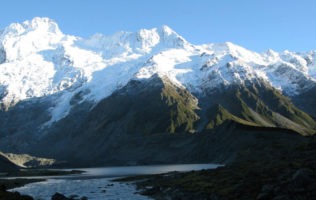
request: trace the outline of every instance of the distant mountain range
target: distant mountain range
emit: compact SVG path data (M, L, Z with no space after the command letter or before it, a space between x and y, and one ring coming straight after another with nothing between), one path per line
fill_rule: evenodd
M216 151L228 144L224 141L219 142L213 138L220 138L222 133L232 140L227 134L242 130L257 130L271 132L290 132L306 136L316 134L316 51L300 53L287 51L281 52L268 51L263 53L256 53L231 43L215 44L193 45L167 26L134 32L119 32L111 36L96 34L87 39L63 34L53 20L46 18L34 18L34 20L11 24L0 32L0 150L5 152L26 153L38 156L54 158L62 162L87 166L111 164L143 164L154 163L224 161L230 157L232 151L224 150L222 154Z

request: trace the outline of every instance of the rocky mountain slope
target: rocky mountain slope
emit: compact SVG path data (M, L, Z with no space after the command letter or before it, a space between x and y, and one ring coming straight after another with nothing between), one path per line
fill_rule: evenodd
M286 51L278 53L272 50L262 53L256 53L231 43L197 45L193 45L167 26L148 30L144 29L135 33L127 32L119 32L111 36L96 34L87 39L64 34L53 20L45 18L34 18L33 20L11 24L0 32L0 150L7 152L28 153L38 156L55 158L62 161L79 163L83 165L96 164L131 164L144 163L183 162L183 156L187 156L187 162L197 161L196 152L205 152L209 144L201 143L200 139L212 140L222 133L233 134L239 127L231 124L267 129L267 131L284 132L288 129L302 135L313 135L316 131L315 93L316 89L316 51L300 53ZM199 160L205 162L229 155L230 151L223 151L222 155L211 154ZM220 149L225 143L211 143ZM210 131L216 133L211 136L204 133Z
M20 168L5 157L1 155L0 156L0 170L1 172L14 171L19 169Z
M27 154L22 154L4 153L0 152L0 156L4 157L5 158L16 165L22 168L36 168L47 167L51 166L56 162L54 159L40 158L34 157Z

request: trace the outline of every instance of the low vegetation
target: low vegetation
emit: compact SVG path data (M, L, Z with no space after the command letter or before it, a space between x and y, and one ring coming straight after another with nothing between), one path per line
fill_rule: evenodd
M191 199L216 200L232 200L236 199L243 200L263 200L274 199L287 200L296 199L309 200L316 196L316 162L314 158L316 151L316 138L312 138L307 144L297 146L295 152L289 152L279 146L275 146L280 152L274 155L263 156L259 149L252 149L249 151L240 152L238 159L234 162L226 166L211 170L194 171L185 173L172 173L149 176L134 177L120 180L121 181L132 181L136 183L141 194L146 195L158 200L167 199L180 199L187 200ZM258 154L258 157L253 156Z

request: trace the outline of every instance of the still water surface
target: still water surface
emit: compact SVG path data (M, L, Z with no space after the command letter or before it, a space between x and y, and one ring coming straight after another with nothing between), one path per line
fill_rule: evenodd
M194 170L211 169L216 168L221 165L211 164L182 164L180 165L164 165L142 166L116 167L88 168L78 169L86 172L82 174L69 176L59 176L52 178L47 176L47 180L48 181L30 184L20 188L13 189L13 191L17 191L23 194L27 194L32 196L38 200L50 200L52 195L58 192L63 194L68 197L76 195L78 198L84 196L91 200L100 200L104 199L111 200L127 199L136 200L144 200L149 198L136 193L135 185L128 183L120 183L110 181L114 178L135 175L156 174L177 171L181 172Z
M175 171L182 172L194 170L211 169L216 168L220 165L214 164L177 164L175 165L161 165L139 166L110 167L92 168L82 168L78 170L86 171L84 172L86 173L79 175L82 177L89 177L94 176L103 177L101 176L108 177L118 177L134 175L158 174Z

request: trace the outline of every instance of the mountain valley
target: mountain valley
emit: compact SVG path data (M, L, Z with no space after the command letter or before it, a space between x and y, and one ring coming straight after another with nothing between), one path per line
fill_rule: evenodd
M240 153L252 145L264 144L262 137L270 138L273 134L290 147L311 136L316 133L316 112L315 108L316 84L316 51L300 53L286 51L278 53L272 50L262 53L253 52L232 43L193 45L167 26L147 30L143 29L135 33L129 32L119 32L111 36L96 34L87 39L64 34L60 31L56 22L47 18L36 18L22 23L13 23L0 32L0 151L56 159L57 166L82 166L127 165L179 163L205 163L209 162L230 163Z

